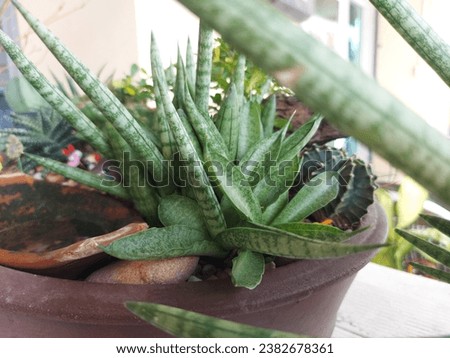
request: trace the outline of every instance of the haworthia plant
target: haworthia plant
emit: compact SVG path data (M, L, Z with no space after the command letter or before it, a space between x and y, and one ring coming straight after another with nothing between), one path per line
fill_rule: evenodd
M15 5L72 77L92 100L93 104L105 116L90 123L105 141L110 159L114 159L121 181L117 181L106 175L97 175L44 158L27 155L35 161L60 174L118 197L130 199L152 228L119 240L102 249L110 255L126 260L154 260L182 256L204 256L224 260L224 265L231 266L231 280L235 286L253 289L262 281L266 263L277 255L291 258L320 259L345 255L376 249L379 245L356 245L343 242L358 231L346 232L326 225L309 222L315 213L334 202L342 190L342 182L333 178L341 174L338 170L324 170L294 194L293 187L302 163L301 153L320 125L322 115L316 114L305 124L287 137L289 123L274 133L275 109L275 96L264 105L261 99L249 98L244 93L244 80L246 76L246 57L240 55L227 93L216 115L210 116L208 103L211 85L212 30L202 21L199 42L200 46L197 67L189 45L185 60L179 53L175 73L164 71L155 39L152 35L151 51L152 77L157 109L151 133L140 125L99 80L94 77L61 43L15 0ZM38 89L48 82L35 70L30 77L27 69L31 65L18 48L9 46L10 41L4 34L1 39L12 49L9 53L14 61L25 64L21 69L31 84ZM352 200L341 200L346 203L343 210L353 213ZM366 175L355 175L354 181L365 183ZM49 101L58 110L59 102ZM258 95L265 96L262 89Z
M256 64L274 75L280 83L292 89L303 102L314 110L322 113L338 128L361 141L397 167L405 172L450 205L450 143L446 137L437 131L354 66L341 58L279 13L267 2L256 0L241 1L235 0L224 2L220 0L201 1L191 0L178 0L221 34L223 38L245 54ZM414 158L409 154L414 152Z
M150 323L156 327L170 334L180 338L197 338L195 337L210 338L298 338L303 337L296 334L275 330L266 329L238 323L216 318L170 306L141 302L127 302L126 307L137 316Z

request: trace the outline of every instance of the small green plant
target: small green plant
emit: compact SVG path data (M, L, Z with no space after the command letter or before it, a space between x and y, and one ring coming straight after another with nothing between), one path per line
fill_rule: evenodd
M417 235L413 232L407 231L400 229L396 229L395 232L430 257L445 267L445 270L443 270L412 262L411 265L415 268L424 273L435 277L445 282L450 283L450 249L449 251L450 243L447 241L447 247L435 244ZM443 234L447 236L447 240L450 237L450 221L438 217L426 215L421 215L421 217L429 223L433 227L438 230Z
M67 160L62 151L68 144L75 144L80 140L75 136L73 128L62 118L60 114L50 107L43 99L28 83L24 78L20 77L10 81L6 90L6 98L12 111L10 115L12 124L12 128L6 128L0 129L0 151L6 151L8 144L11 138L15 138L22 143L25 152L60 161ZM34 168L35 164L31 159L26 157L21 159L20 163L23 170L27 172Z
M291 135L286 136L289 123L279 130L273 130L275 111L273 100L262 106L262 96L248 98L245 94L245 58L241 55L235 66L230 85L214 119L209 114L212 63L214 42L212 30L202 23L200 27L199 51L196 68L192 65L192 53L188 52L185 61L179 54L175 79L169 78L161 63L156 42L152 36L151 51L152 77L157 108L152 134L145 130L111 91L88 71L46 28L16 1L12 1L33 29L102 114L101 118L87 117L63 94L38 72L36 68L4 33L0 33L0 42L27 79L46 100L77 129L79 135L105 156L115 161L121 182L66 166L53 160L26 153L27 157L65 176L108 193L131 200L152 228L127 237L102 248L109 254L123 260L152 260L183 256L204 256L222 258L232 262L231 278L235 286L254 288L261 282L266 262L277 256L298 259L321 259L346 255L377 248L381 245L356 245L343 242L353 234L325 224L305 222L308 217L331 204L329 214L342 216L344 211L352 212L347 197L363 191L364 198L373 198L372 176L367 167L356 160L337 159L336 166L314 174L289 200L289 192L305 158L299 156L319 126L322 116L317 114ZM359 189L355 179L365 184Z

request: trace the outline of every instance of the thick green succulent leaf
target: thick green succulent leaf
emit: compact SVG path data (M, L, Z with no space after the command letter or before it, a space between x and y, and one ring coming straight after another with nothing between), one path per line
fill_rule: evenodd
M153 260L171 258L183 256L203 256L224 257L228 254L222 247L210 240L208 235L204 231L181 225L175 225L173 226L158 228L152 228L123 238L114 242L107 246L102 248L106 253L117 258L125 260Z
M240 121L239 138L238 151L237 158L240 160L245 157L248 151L257 143L263 138L263 129L261 121L261 111L260 104L255 101L250 100L242 106Z
M423 265L416 263L411 262L413 263L410 264L415 268L426 274L430 275L441 281L448 283L450 283L450 273L442 270L437 269Z
M338 195L339 189L339 185L336 172L325 172L320 174L302 188L300 190L275 219L272 223L279 224L302 220L326 205Z
M48 169L65 177L73 180L79 183L99 190L106 193L125 199L130 199L127 190L121 186L118 182L105 176L101 176L78 168L74 168L60 162L48 158L44 158L31 154L25 153L24 155L32 160Z
M0 31L0 42L5 50L29 83L51 106L77 130L80 137L90 143L100 152L105 155L109 154L110 149L106 139L101 131L99 131L93 123L62 93L43 76L36 67L36 66L29 61L15 42L10 39L3 31Z
M276 225L274 225L275 228L295 234L309 239L321 241L340 242L344 241L357 234L367 229L367 227L352 231L344 231L332 226L318 223L308 223L295 222L291 223L287 223Z
M436 229L440 231L447 236L450 237L450 221L439 217L422 214L420 216Z
M267 100L267 101L264 105L261 114L261 120L263 127L264 135L265 137L269 137L272 135L275 121L276 117L276 108L277 102L276 95L271 95Z
M308 239L291 233L269 227L267 229L252 227L237 227L228 229L219 234L217 238L224 247L250 250L264 254L296 259L321 259L344 256L351 254L369 250L373 250L386 245L357 245L333 242L326 242Z
M309 121L304 124L288 137L286 139L283 143L279 157L279 161L287 160L291 160L294 156L298 156L301 151L314 135L318 129L321 123L323 116L319 114L315 114Z
M302 336L291 333L261 328L233 322L185 310L179 308L156 304L140 302L127 302L126 307L139 317L156 327L168 333L180 338L297 338Z
M265 260L262 254L247 250L241 250L238 254L232 261L232 269L231 276L234 286L239 287L244 287L249 289L253 289L257 287L260 283L262 279L264 273L265 267Z
M177 113L185 129L188 134L191 141L196 151L200 158L203 158L203 150L201 146L193 128L187 116L183 110L182 109L178 109Z
M263 212L263 220L262 222L267 225L271 223L287 205L289 201L289 191L287 191L280 195L278 199L267 207Z
M170 195L162 198L158 208L159 219L164 226L182 225L201 230L205 230L205 224L202 210L196 201L184 196L176 195Z
M424 240L419 237L408 232L400 229L394 230L405 239L422 251L439 262L445 265L450 267L450 252L444 248Z
M174 94L174 104L175 108L182 108L183 104L185 100L186 81L186 71L182 57L181 58L180 48L178 47L177 57L176 72L176 78L175 85L173 90Z
M244 217L253 222L261 222L262 218L262 214L260 205L257 199L253 193L251 187L238 166L229 161L219 153L216 152L208 147L208 151L205 155L207 172L212 182L218 185L222 193L228 198L231 203Z
M210 89L212 65L212 56L214 45L213 30L201 20L200 22L199 41L198 45L197 68L196 76L195 99L195 103L198 109L204 116L208 116Z
M240 110L240 103L236 88L234 84L231 84L230 88L222 104L217 116L216 125L224 141L225 145L228 149L230 159L234 160L236 159L239 142Z
M162 95L162 102L167 119L179 153L186 166L187 179L198 204L202 209L208 231L212 237L213 237L226 228L226 224L219 203L201 162L199 154L196 152L195 147L190 139L189 135L173 105L169 97ZM155 84L163 94L164 83L163 85L159 78L154 78Z
M185 68L186 72L185 75L188 86L190 93L195 93L196 70L196 66L190 39L188 38L186 49L186 64Z
M284 135L283 131L279 131L274 133L269 137L261 140L252 147L240 161L240 166L243 173L246 174L251 185L254 186L273 171L276 167L277 161ZM283 162L283 166L287 165Z
M270 171L254 188L254 193L262 208L265 208L276 201L282 194L290 189L299 171L301 161L299 157L295 157L291 162L286 161L279 165L272 167Z
M233 73L232 83L235 85L236 89L237 97L239 101L239 105L243 105L242 104L245 98L244 96L245 80L246 61L246 57L242 54L238 54L238 56L236 66Z

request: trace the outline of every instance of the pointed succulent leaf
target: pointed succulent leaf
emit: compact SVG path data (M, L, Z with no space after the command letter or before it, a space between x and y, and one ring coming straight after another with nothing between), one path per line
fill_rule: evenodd
M244 96L245 80L246 61L246 57L242 54L238 54L236 65L235 70L234 68L232 83L235 84L237 97L239 101L239 106L242 104L245 98Z
M269 137L273 132L274 124L275 124L276 112L276 95L271 95L267 100L267 101L264 105L261 114L261 120L263 127L264 135L265 137Z
M251 326L217 318L185 310L179 308L156 304L140 302L127 302L126 307L139 317L160 329L179 338L280 338L299 338L297 334L267 329Z
M299 155L301 151L309 141L313 137L320 125L322 120L323 116L319 115L315 115L307 122L299 128L293 133L284 141L282 146L280 155L279 160L291 160L295 156Z
M289 191L287 191L280 195L278 199L267 207L263 212L263 220L262 222L267 225L271 223L280 212L285 208L289 201Z
M60 162L48 158L44 158L31 154L25 153L24 155L51 171L73 180L81 184L94 188L106 193L125 199L129 199L129 196L127 192L119 183L112 179L105 176L100 176L78 168L74 168Z
M303 187L294 197L272 223L279 224L296 221L301 221L313 213L326 205L337 196L339 189L339 183L337 180L337 172L324 172L316 177L308 185Z
M232 249L245 249L264 254L296 259L321 259L344 256L351 254L369 250L373 250L386 245L356 245L333 242L326 242L308 239L288 232L271 228L237 227L225 230L217 237L218 241L225 247Z
M228 149L230 159L234 160L237 155L239 140L239 127L240 123L239 119L240 107L239 98L234 84L232 84L221 106L217 116L216 125L224 141L225 145Z
M229 200L234 207L247 219L254 222L261 222L262 214L259 202L253 193L251 187L242 173L239 167L235 165L213 149L208 148L208 151L205 157L206 161L205 166L212 181L218 184L221 191Z
M442 270L437 269L423 265L417 263L411 262L413 263L410 263L413 267L428 275L432 276L437 279L444 282L449 283L450 283L450 273Z
M106 253L117 258L125 260L153 260L171 258L183 256L203 256L224 257L227 253L222 247L210 240L207 234L203 231L192 228L182 225L176 225L172 226L159 228L152 228L123 238L114 242L107 246L102 248Z
M232 261L232 270L231 275L232 281L235 287L244 287L249 289L253 289L257 287L260 283L262 279L264 273L265 267L265 260L262 254L253 252L248 250L241 250L238 254Z
M450 267L450 251L449 251L442 247L434 244L406 231L399 229L394 230L405 239L422 251L436 260L441 263L449 267Z
M189 38L188 38L186 50L186 73L185 75L188 86L190 93L195 93L196 67L193 52L191 42Z
M212 56L214 44L213 34L213 30L201 20L200 25L198 49L195 95L195 103L200 113L205 116L208 116L210 89L212 65Z
M440 231L445 235L449 237L450 237L450 221L439 217L422 214L420 216L436 229Z
M261 120L261 111L260 104L255 101L250 100L250 101L243 105L241 115L240 122L239 137L238 154L237 156L239 160L243 158L251 148L263 138L263 130Z
M164 226L183 225L200 230L205 230L205 224L202 210L198 204L193 200L187 197L178 195L170 195L161 199L158 210L159 218L161 222Z

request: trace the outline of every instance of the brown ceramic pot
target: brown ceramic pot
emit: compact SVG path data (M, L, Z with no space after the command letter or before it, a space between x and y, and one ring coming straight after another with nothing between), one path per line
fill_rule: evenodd
M78 278L88 274L102 263L111 259L98 246L106 245L120 238L147 228L138 214L127 205L120 201L98 192L79 187L74 187L34 180L32 177L18 173L0 176L0 265L49 276L64 278Z
M164 333L133 316L124 306L125 301L146 301L171 305L211 315L259 326L301 333L311 336L326 337L332 334L336 318L336 314L346 292L359 269L368 263L375 252L366 252L336 259L293 262L266 273L260 286L253 290L233 287L228 279L163 285L137 285L95 283L39 276L0 266L0 337L166 337ZM374 203L364 219L363 225L370 225L369 229L355 236L352 241L363 244L384 242L387 232L387 222L382 209Z

